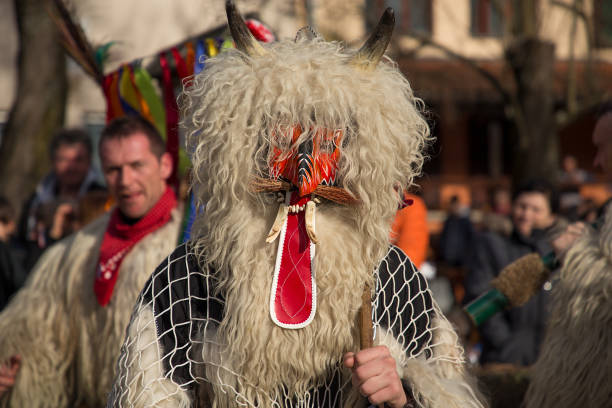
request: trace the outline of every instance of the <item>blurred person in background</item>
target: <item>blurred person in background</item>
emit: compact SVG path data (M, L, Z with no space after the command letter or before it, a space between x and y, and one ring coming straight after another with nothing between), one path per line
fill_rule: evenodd
M462 267L464 266L471 247L475 232L470 217L470 212L467 206L462 205L458 196L454 195L450 200L448 215L444 223L440 237L439 248L439 253L440 259L452 267Z
M457 313L461 301L465 292L464 287L465 265L475 234L475 230L470 217L470 208L461 203L459 196L454 195L450 198L447 218L445 219L438 243L436 279L430 283L430 287L440 306L458 332L463 343L467 334L465 319L461 312ZM467 327L469 331L469 321Z
M591 224L595 222L601 215L600 207L594 199L590 198L585 198L581 203L577 210L578 219L586 223Z
M165 151L165 144L153 125L139 117L126 117L113 120L103 131L99 146L100 157L107 185L116 205L113 211L97 219L82 229L48 248L37 263L24 287L18 292L0 315L0 406L21 407L71 407L75 406L104 407L110 389L120 348L134 303L149 274L175 246L179 235L181 215L174 192L167 184L172 168L172 158ZM88 213L99 211L102 198L93 197L94 204ZM84 215L88 205L83 205Z
M505 216L510 216L512 209L512 199L510 191L506 188L502 186L496 186L491 193L491 209L493 213Z
M403 200L407 205L398 211L392 225L391 236L391 243L399 247L410 259L424 277L428 280L428 284L435 300L445 315L453 306L455 301L450 281L444 276L438 275L435 265L427 261L430 242L430 235L427 220L427 208L422 198L415 194L406 193Z
M28 252L29 269L36 261L44 249L49 245L67 234L70 225L75 215L75 208L77 200L90 191L100 190L104 191L92 166L92 142L86 131L79 129L62 129L55 134L50 144L50 151L52 167L51 172L44 177L23 207L18 232L19 237Z
M0 311L5 307L11 297L23 284L26 278L26 274L22 266L23 261L18 253L11 240L16 230L16 226L14 209L6 198L0 196Z
M427 209L423 199L416 195L406 193L404 199L407 205L398 211L392 225L391 234L391 243L401 248L404 252L411 260L417 268L421 268L427 257L427 253L429 246L429 231L427 223Z
M580 193L580 187L586 183L592 181L591 175L583 169L579 168L577 159L571 155L567 155L563 158L562 165L562 169L559 177L560 193L560 213L571 221L575 221L582 218L581 210L583 210L583 198Z
M532 180L519 187L513 194L512 215L513 231L509 237L495 232L483 232L477 236L467 264L468 272L465 282L466 295L463 302L469 302L490 289L490 283L506 265L524 255L535 252L542 255L547 254L552 250L549 240L554 231L557 223L558 196L552 185L544 181ZM482 340L481 363L510 363L520 365L529 365L535 362L538 355L547 319L547 308L551 283L547 282L543 290L522 307L510 309L496 315L480 326L479 330Z
M112 207L112 196L109 196L109 193L105 191L92 191L87 193L79 199L74 225L74 231L82 228L102 215Z
M511 219L512 207L512 195L508 188L501 186L494 186L489 193L489 210L484 212L480 226L483 231L495 232L499 234L508 236L512 233L513 227Z
M577 159L573 155L568 155L563 158L562 167L562 171L560 176L560 180L561 185L569 185L578 186L587 182L591 181L591 177L588 172L583 169L579 168Z

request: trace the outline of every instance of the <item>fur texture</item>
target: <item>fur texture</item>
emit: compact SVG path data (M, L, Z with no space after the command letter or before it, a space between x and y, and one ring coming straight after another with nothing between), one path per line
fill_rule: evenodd
M526 396L526 406L530 408L599 407L610 406L612 397L612 213L607 211L605 223L599 234L591 231L579 240L567 253L559 281L554 290L552 308L545 339L541 348L542 352L533 369L533 377Z
M194 168L194 190L207 211L197 219L194 229L195 244L202 263L213 264L219 275L218 290L225 294L227 313L216 334L224 364L242 375L244 381L237 391L251 403L256 400L266 407L264 392L274 398L279 384L284 384L289 395L299 395L325 377L346 351L358 349L357 316L364 282L373 283L372 272L388 250L390 226L400 199L399 192L411 186L422 165L424 148L430 140L428 127L421 113L422 102L414 96L408 82L392 63L384 61L372 72L364 72L347 65L351 53L337 43L303 39L297 42L284 41L266 46L269 55L253 59L234 49L207 61L207 68L190 82L183 95L183 122L187 129L187 142ZM270 321L268 304L277 244L265 244L265 238L277 212L277 205L273 195L251 193L248 188L249 177L268 177L268 161L274 147L282 149L287 156L292 148L313 137L314 131L304 132L294 145L283 130L297 124L304 129L341 129L345 131L338 171L338 184L360 199L358 205L345 207L326 202L317 206L316 227L318 241L315 260L317 291L317 314L311 325L299 330L287 330L276 326ZM428 362L433 368L411 371L408 361L402 368L405 379L429 371L430 390L416 390L423 406L480 406L467 384L461 364L462 354L455 337L441 353L448 353L446 366L441 358ZM236 396L225 387L214 385L215 407L234 407ZM460 383L445 397L435 397L435 393L456 382ZM454 391L459 392L456 403L448 405Z
M0 316L0 362L17 353L22 356L22 363L15 386L0 402L0 406L23 407L69 407L81 405L92 407L104 407L115 372L115 365L133 305L144 283L163 255L170 252L175 245L180 223L180 210L174 210L170 222L138 243L124 259L111 302L105 308L100 307L93 292L95 273L101 241L109 219L108 215L103 216L82 230L49 248L35 267L27 283Z
M324 379L332 366L339 361L344 353L358 348L358 337L356 331L357 312L361 304L360 294L364 282L372 278L371 269L364 261L360 251L365 237L356 233L355 229L342 214L346 209L335 207L322 208L317 215L317 232L320 242L325 243L318 247L315 261L317 288L317 315L311 324L300 330L287 330L274 325L270 319L268 308L277 243L266 245L262 235L269 223L260 220L244 231L245 242L252 243L251 250L243 259L237 259L234 278L227 283L226 310L230 311L219 328L219 341L226 346L225 363L244 376L246 386L238 391L252 401L266 399L255 389L264 390L273 396L278 384L285 384L289 394L301 395L313 386L313 379ZM339 237L344 237L342 244L328 245ZM231 406L229 400L219 406ZM228 394L230 400L235 397Z
M434 354L430 359L422 355L417 358L408 359L395 356L399 367L400 377L404 379L410 384L417 407L446 407L450 408L469 407L479 408L485 406L485 397L479 393L475 379L468 375L463 364L463 352L459 345L457 336L450 324L438 309L438 315L432 320L432 325L435 329L433 343L435 344ZM385 337L381 343L386 344Z
M202 203L206 205L206 216L200 218L196 230L200 233L198 242L205 259L219 268L226 280L230 278L234 259L243 256L248 247L235 244L254 217L268 221L277 208L248 191L248 179L253 175L267 177L269 156L273 146L288 152L292 147L290 136L281 130L299 123L303 129L320 128L345 130L338 172L339 184L361 200L361 204L348 212L360 235L368 236L361 249L371 271L387 251L390 223L401 197L394 189L408 188L421 169L424 145L429 141L429 129L418 109L422 102L414 97L408 82L391 63L381 63L374 72L363 72L347 66L350 55L340 44L316 40L300 42L285 41L272 44L267 48L270 55L260 58L250 58L235 50L230 50L209 61L205 70L197 76L185 91L183 101L184 122L188 132L188 149L192 154L196 191ZM300 144L313 136L313 130L302 134L295 144Z
M491 281L491 285L505 295L513 307L522 306L537 293L541 290L543 284L547 281L550 276L550 272L543 263L541 257L538 253L531 253L516 260L504 267L497 277Z
M128 350L122 348L122 352L127 354L128 365L136 361L142 369L137 371L135 376L126 381L132 386L130 396L133 400L119 402L125 406L173 408L186 408L191 406L191 401L186 392L169 379L164 378L160 350L157 346L157 334L152 307L142 306L136 310L127 331L127 336L136 340ZM147 393L139 393L137 389L144 384L148 385Z

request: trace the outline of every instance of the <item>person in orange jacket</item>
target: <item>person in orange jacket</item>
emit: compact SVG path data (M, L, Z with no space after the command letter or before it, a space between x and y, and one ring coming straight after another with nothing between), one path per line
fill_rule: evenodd
M419 269L426 259L429 245L429 231L427 223L427 209L423 200L417 195L406 193L405 200L409 205L398 211L392 226L390 237L392 244L401 248L414 264Z

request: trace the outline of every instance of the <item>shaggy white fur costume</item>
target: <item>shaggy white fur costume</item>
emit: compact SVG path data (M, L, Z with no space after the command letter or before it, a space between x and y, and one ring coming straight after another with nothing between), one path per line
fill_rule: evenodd
M591 408L612 406L612 211L608 208L604 224L599 233L591 230L568 251L561 271L559 284L555 285L552 308L546 335L541 347L541 354L533 369L533 376L526 397L526 408L565 408L576 407Z
M93 290L100 245L109 220L109 215L104 215L83 229L49 248L43 255L32 272L28 282L0 315L0 362L17 353L23 358L15 386L0 402L1 407L73 407L77 406L98 407L104 406L115 372L115 364L134 302L151 271L176 244L181 220L180 210L175 209L169 222L137 243L127 255L122 264L111 302L105 308L99 305Z
M248 56L237 50L229 50L207 61L206 68L190 82L185 92L183 116L188 130L188 146L194 166L194 190L207 209L197 220L188 256L175 254L157 270L138 303L119 362L119 374L110 399L113 406L209 406L226 408L238 406L316 406L307 391L327 386L332 373L349 382L328 406L361 406L366 402L350 389L350 372L340 365L343 353L359 349L357 317L365 281L374 288L378 278L372 273L388 252L390 227L403 189L409 187L422 166L422 150L430 139L428 126L419 112L421 101L413 96L410 85L393 64L386 61L367 73L349 64L352 54L339 44L306 37L266 45L266 56ZM273 146L288 155L291 149L314 137L316 129L343 129L344 135L336 182L360 200L357 205L345 206L324 200L316 208L316 254L313 262L317 288L317 311L312 323L299 330L284 329L274 324L270 317L270 293L278 243L265 243L279 207L274 193L253 193L248 186L252 176L268 177L268 165ZM462 350L450 325L434 304L428 311L430 341L417 352L409 353L409 343L414 339L398 338L378 326L375 342L390 346L401 376L410 387L420 407L478 407L482 406L464 370ZM157 309L155 297L166 297L172 305L176 294L167 284L155 286L159 275L183 288L195 291L189 278L174 275L173 266L186 263L190 256L200 263L187 269L187 277L200 274L198 285L206 285L205 307L217 302L223 305L224 315L220 322L207 314L195 320L197 295L181 300L182 307ZM192 316L186 324L194 327L188 337L189 354L173 361L181 352L180 346L168 349L161 346L162 338L181 327L163 328L156 324L158 316L165 313L170 320L176 311ZM305 130L294 143L284 129L298 124ZM401 321L397 310L394 324L406 331L411 321ZM189 367L186 379L172 376L182 367ZM178 380L185 380L196 388L188 391ZM397 308L410 308L413 297ZM375 303L383 301L383 295L377 292ZM430 294L424 286L418 295Z

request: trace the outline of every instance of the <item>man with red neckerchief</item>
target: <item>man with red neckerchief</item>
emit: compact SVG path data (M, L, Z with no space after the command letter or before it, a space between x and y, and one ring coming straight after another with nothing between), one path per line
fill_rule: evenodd
M105 179L116 206L112 211L78 232L49 248L37 264L27 284L0 315L0 395L0 406L91 406L104 406L114 373L115 363L134 302L150 272L175 246L179 232L180 217L175 194L166 182L172 171L172 160L160 135L153 126L143 119L135 117L124 117L112 121L102 133L99 148Z

